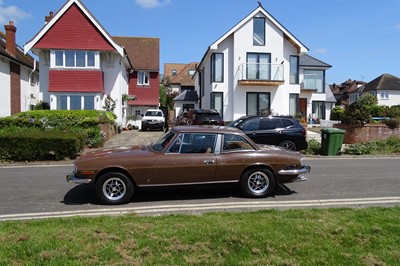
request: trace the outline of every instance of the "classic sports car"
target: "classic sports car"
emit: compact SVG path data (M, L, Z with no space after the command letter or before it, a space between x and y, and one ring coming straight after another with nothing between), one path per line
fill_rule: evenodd
M308 180L304 175L310 171L310 167L302 164L303 156L299 153L273 146L262 145L256 144L238 129L220 126L176 126L153 144L113 149L102 149L84 154L74 162L74 171L67 176L67 181L79 184L89 184L95 187L98 198L105 204L119 204L128 203L136 190L153 187L214 184L235 184L239 185L244 194L251 197L265 197L272 194L278 182L282 183Z

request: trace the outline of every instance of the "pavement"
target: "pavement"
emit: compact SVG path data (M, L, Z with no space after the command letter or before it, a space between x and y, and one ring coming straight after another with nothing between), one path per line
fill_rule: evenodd
M320 143L321 143L321 134L319 133L314 132L309 130L307 130L307 137L306 135L307 140L309 140L313 139Z

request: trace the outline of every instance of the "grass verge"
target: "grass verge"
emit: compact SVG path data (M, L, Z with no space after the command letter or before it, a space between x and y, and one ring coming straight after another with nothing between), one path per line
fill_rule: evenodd
M142 217L131 215L112 217L105 216L93 218L84 218L80 217L31 221L0 222L0 265L397 265L400 260L400 207L387 208L373 207L358 209L335 209L279 210L239 213L210 213L202 215L175 215L155 217Z

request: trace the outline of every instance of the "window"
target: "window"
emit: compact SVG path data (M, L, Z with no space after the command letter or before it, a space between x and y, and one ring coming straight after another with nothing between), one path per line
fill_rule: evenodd
M246 103L247 108L246 113L248 115L254 115L265 114L270 112L270 93L262 93L248 92L246 96L247 96Z
M216 109L223 118L223 92L215 92L211 93L211 109Z
M289 115L295 116L300 111L299 106L299 94L291 94L293 93L289 94Z
M319 123L320 119L325 120L325 102L315 101L313 101L312 104L312 119L313 123Z
M325 89L324 83L325 85L324 76L324 71L322 70L304 70L304 88L307 89L317 90L317 92L321 92L321 93L325 92L324 87Z
M177 70L176 69L172 69L172 76L176 76L177 74Z
M262 118L259 125L259 130L267 130L278 129L283 127L281 120L282 119L270 118Z
M85 96L79 95L58 95L56 96L57 100L57 110L95 110L95 96L93 95L83 95Z
M248 80L270 80L271 78L271 55L266 53L248 53L247 56L247 71L246 75Z
M139 71L138 74L137 85L149 85L149 72Z
M217 135L215 134L190 133L185 133L180 135L171 146L168 152L171 153L211 153L214 151Z
M223 67L224 55L221 53L213 53L211 57L211 82L223 82Z
M256 17L254 18L253 19L253 45L257 46L261 46L265 45L265 18Z
M299 82L299 58L300 57L291 55L290 58L290 84L298 84Z
M389 99L389 96L388 91L384 90L383 90L379 92L380 94L380 99Z
M238 135L230 134L226 134L224 135L223 146L223 152L232 151L252 150L254 150L254 147L243 137Z
M98 53L94 51L71 50L55 50L57 51L52 51L52 55L51 64L53 67L70 68L96 68L96 61Z

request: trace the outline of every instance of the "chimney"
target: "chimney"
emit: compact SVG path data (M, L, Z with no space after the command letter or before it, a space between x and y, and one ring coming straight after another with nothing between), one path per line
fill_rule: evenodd
M6 32L6 50L7 52L15 57L16 55L16 28L14 25L13 21L9 21L9 25L5 25L4 27Z
M54 16L54 14L51 10L49 13L49 16L45 16L45 24L47 24Z

